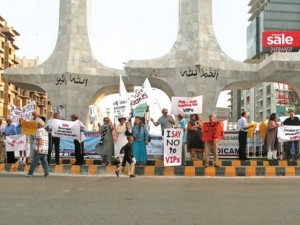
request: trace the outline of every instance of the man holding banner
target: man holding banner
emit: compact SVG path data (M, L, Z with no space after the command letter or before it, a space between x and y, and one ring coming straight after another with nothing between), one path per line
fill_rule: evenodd
M218 155L219 139L224 139L224 136L223 121L216 121L216 118L214 114L210 114L209 117L209 122L204 122L203 125L202 136L202 140L205 141L205 150L204 154L205 162L205 167L209 167L210 154L212 148L213 154L213 166L215 167L219 167L218 163L217 165Z
M74 139L75 153L75 158L76 160L74 164L72 165L83 165L84 161L84 143L82 139L81 141L81 136L78 141L78 139ZM80 133L84 131L86 129L82 122L78 120L78 116L76 114L72 114L71 117L71 121L78 121L80 124Z
M285 152L286 150L286 156L288 160L298 159L298 147L299 141L297 140L292 140L294 141L290 141L286 142L286 147ZM288 126L300 126L300 120L296 115L295 117L295 112L293 109L289 109L289 115L291 116L284 120L283 125Z

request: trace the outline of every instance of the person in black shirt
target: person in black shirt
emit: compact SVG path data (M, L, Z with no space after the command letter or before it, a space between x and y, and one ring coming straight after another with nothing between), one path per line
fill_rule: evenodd
M298 157L298 145L299 141L297 140L294 141L286 142L286 149L285 147L286 154L286 158L289 160L297 159ZM300 120L299 118L295 116L295 111L292 109L289 110L290 117L284 120L283 124L287 126L300 126Z
M129 169L128 171L130 178L136 177L135 176L135 163L136 163L133 155L132 148L133 143L134 139L135 138L131 135L127 136L128 143L122 147L120 151L120 154L123 154L124 152L124 157L121 166L117 166L117 168L115 171L116 174L119 178L119 174L121 170L122 171L126 164L127 161L129 165Z

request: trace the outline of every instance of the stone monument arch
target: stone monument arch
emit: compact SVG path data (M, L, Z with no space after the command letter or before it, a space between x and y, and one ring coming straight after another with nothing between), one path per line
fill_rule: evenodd
M110 92L118 89L120 73L127 87L141 85L147 76L153 87L161 89L169 96L192 96L203 95L203 117L215 111L217 100L220 92L227 89L247 89L258 83L266 81L283 81L293 86L296 92L300 93L300 81L299 77L300 65L300 53L275 53L259 64L242 63L232 59L225 54L220 47L214 34L212 19L212 0L180 0L179 27L178 36L171 50L165 55L157 59L145 60L131 60L125 66L125 71L106 67L94 59L89 42L87 27L87 0L65 0L60 2L59 33L55 49L49 59L39 66L31 68L14 68L5 70L4 75L6 80L23 88L28 88L34 90L46 90L52 105L65 105L67 116L73 113L79 114L82 121L87 123L88 113L88 107L92 99L104 90Z

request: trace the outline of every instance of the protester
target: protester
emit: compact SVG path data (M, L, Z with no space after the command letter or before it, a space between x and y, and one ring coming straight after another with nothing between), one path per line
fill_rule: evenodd
M192 114L190 117L190 121L188 122L187 141L188 152L190 152L191 161L192 160L203 160L204 143L202 140L202 127L203 123L202 120L200 120L198 115L196 114Z
M134 157L132 153L132 147L134 139L135 138L131 135L127 136L128 143L122 147L120 151L121 154L125 154L124 155L121 166L117 166L117 168L115 171L116 175L119 177L120 170L121 171L123 171L127 161L128 165L128 176L129 174L130 178L135 177L135 161Z
M267 156L268 160L277 160L277 151L278 147L279 146L274 146L277 144L278 145L277 138L277 133L279 125L277 122L277 118L278 118L276 113L272 113L269 118L268 125L268 127L266 141Z
M132 128L132 134L134 138L133 147L133 154L136 160L137 164L142 166L146 164L147 162L147 154L146 145L148 145L148 141L150 137L150 136L146 127L142 122L142 121L141 117L137 117L139 116L135 117L135 122L133 127Z
M239 132L238 136L239 144L239 150L238 148L239 155L239 159L242 160L247 160L246 154L247 138L247 130L254 126L255 125L251 125L249 126L248 127L246 118L248 117L248 112L245 112L245 111L241 113L241 117L238 121L237 124L237 128Z
M21 164L25 164L26 162L26 155L27 149L23 150L20 150L19 153L19 158L17 162ZM19 123L16 127L16 133L19 135L23 134L22 133L22 127L21 123L22 119L19 119Z
M28 160L27 164L30 164L34 153L33 145L34 143L33 144L34 140L34 136L32 135L29 136L30 147L30 151ZM37 123L40 122L45 122L39 117L39 113L37 111L33 111L32 114L32 120L30 121L36 121Z
M123 146L127 143L127 140L126 131L130 133L131 131L131 126L130 121L126 122L126 117L120 117L122 118L118 118L119 123L116 127L117 141L116 143L115 156L119 158L122 163L122 159L124 155L125 154L120 154L120 151Z
M83 165L84 163L84 141L80 141L76 139L74 139L75 155L75 163L72 165ZM84 132L86 129L82 122L79 120L78 119L78 115L74 114L72 114L71 117L71 121L75 121L78 120L80 124L80 132Z
M213 135L212 140L205 141L205 151L204 155L205 161L205 167L207 167L209 166L210 154L212 148L213 154L213 163L214 167L219 167L218 162L218 154L219 140L216 135ZM216 121L216 117L214 114L210 114L209 117L209 122L206 122L212 125L211 128L213 125Z
M5 153L4 138L4 132L5 126L3 125L3 121L0 117L0 163L4 163L5 161L6 156L5 156L6 154Z
M162 113L163 115L155 122L152 117L151 120L155 126L161 125L161 128L162 136L164 136L164 129L169 128L173 128L174 124L175 126L175 121L171 115L168 115L168 109L164 108L163 110L162 108Z
M182 147L182 166L185 166L186 164L186 155L185 150L186 152L187 135L187 123L184 117L184 114L180 113L179 115L178 113L178 126L175 127L177 128L181 128L183 130Z
M45 124L43 121L39 121L37 125L38 127L36 134L34 136L34 153L30 167L27 176L32 176L35 170L35 169L38 165L38 164L40 160L44 171L44 177L50 176L49 175L49 169L47 160L48 148L48 133L44 128Z
M108 166L112 165L112 157L114 153L114 146L113 135L112 133L114 129L114 126L111 121L108 117L104 117L102 127L99 123L99 132L104 136L103 141L103 142L99 147L98 145L97 152L99 154L101 154L102 158L102 164L104 165L108 165Z
M54 113L53 116L53 118L48 121L45 127L45 128L48 132L49 144L48 149L48 153L47 158L48 164L50 164L51 158L51 154L53 149L53 145L54 145L55 155L55 159L56 165L60 165L60 137L56 137L52 136L52 131L51 124L53 121L53 119L60 119L60 114L58 113Z
M297 153L298 145L299 141L297 140L293 141L286 142L286 148L285 146L286 156L289 161L290 160L298 159L298 151ZM300 120L299 118L295 116L295 112L293 109L289 109L289 113L290 117L284 120L283 125L290 126L300 126Z
M12 125L12 121L9 117L6 121L7 124L4 130L4 135L7 136L15 135L17 134L16 131L16 127L13 123ZM14 151L8 151L10 152L6 152L7 158L7 163L15 163L15 156Z

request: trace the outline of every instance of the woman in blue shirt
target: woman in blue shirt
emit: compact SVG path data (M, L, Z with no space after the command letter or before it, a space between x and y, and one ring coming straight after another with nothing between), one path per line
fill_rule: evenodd
M148 142L150 136L148 131L146 127L142 122L141 117L135 117L135 122L133 127L132 128L132 134L134 138L133 147L133 154L135 158L138 165L143 165L147 163L147 153L146 146L148 143Z

